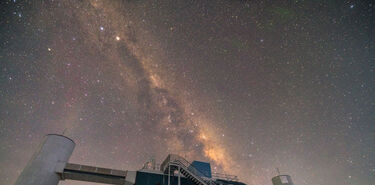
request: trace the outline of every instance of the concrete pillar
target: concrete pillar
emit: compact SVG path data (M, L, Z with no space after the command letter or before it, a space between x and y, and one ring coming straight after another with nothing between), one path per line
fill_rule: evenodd
M60 178L58 174L55 171L56 164L60 162L68 162L71 155L75 146L74 141L67 137L60 135L54 134L50 134L45 137L43 142L38 151L36 151L31 159L17 180L15 185L58 185Z

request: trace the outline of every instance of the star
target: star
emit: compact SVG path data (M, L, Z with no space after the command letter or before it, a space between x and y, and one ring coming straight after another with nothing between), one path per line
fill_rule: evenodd
M240 176L240 181L249 185L272 184L271 178L276 175L271 168L279 165L285 173L291 175L295 184L319 184L342 185L351 182L362 185L372 185L375 161L373 145L374 117L374 70L370 51L374 42L368 32L373 26L373 4L356 1L333 3L329 1L295 1L291 4L280 1L261 3L257 1L216 1L193 3L184 0L174 4L173 0L157 1L114 1L109 3L105 0L39 3L34 1L8 0L7 6L2 7L0 49L1 72L0 77L4 82L0 86L0 156L1 166L0 181L4 184L13 184L45 134L52 132L61 133L68 127L67 135L77 143L71 159L78 163L118 168L137 169L150 154L157 156L156 162L161 162L167 153L186 154L188 160L202 160L210 162L213 170ZM334 172L330 175L324 175L325 171ZM342 7L348 11L336 11ZM86 155L99 153L104 155ZM70 185L75 182L63 182Z

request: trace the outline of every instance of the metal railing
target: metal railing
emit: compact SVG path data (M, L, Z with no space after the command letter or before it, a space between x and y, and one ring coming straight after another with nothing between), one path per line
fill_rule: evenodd
M189 172L190 173L197 179L203 183L210 185L215 185L217 184L213 181L209 179L203 179L202 177L206 176L205 174L197 169L188 161L184 158L178 155L174 154L169 154L168 156L161 165L161 171L165 171L169 164L169 163L174 164L180 165L180 167L183 167L185 171Z
M226 174L216 173L212 173L212 177L217 179L221 179L231 181L237 181L239 180L237 176L233 175Z
M161 164L157 163L153 163L149 161L145 163L141 169L152 170L160 170L160 168Z

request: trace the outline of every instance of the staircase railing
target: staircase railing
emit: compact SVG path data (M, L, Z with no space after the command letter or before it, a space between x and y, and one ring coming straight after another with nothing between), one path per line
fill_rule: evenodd
M174 154L169 154L168 156L161 165L161 170L164 171L165 171L168 166L166 166L170 163L176 163L182 167L188 172L195 176L198 180L205 183L209 185L215 185L217 184L213 181L209 179L203 179L202 177L206 176L205 174L197 169L188 161L184 158L178 155Z

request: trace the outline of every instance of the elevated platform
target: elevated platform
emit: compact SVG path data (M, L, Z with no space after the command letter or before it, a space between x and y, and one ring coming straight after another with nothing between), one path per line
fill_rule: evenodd
M227 175L224 179L215 178L215 174L211 177L211 168L209 163L201 162L197 161L193 164L189 162L184 158L178 155L172 154L168 155L158 169L155 160L147 162L140 171L125 171L71 163L68 162L69 158L72 153L75 146L74 141L64 136L55 134L51 134L46 136L42 144L33 156L17 180L15 185L57 185L62 180L71 180L84 181L108 184L121 185L246 185L239 182L231 181Z

